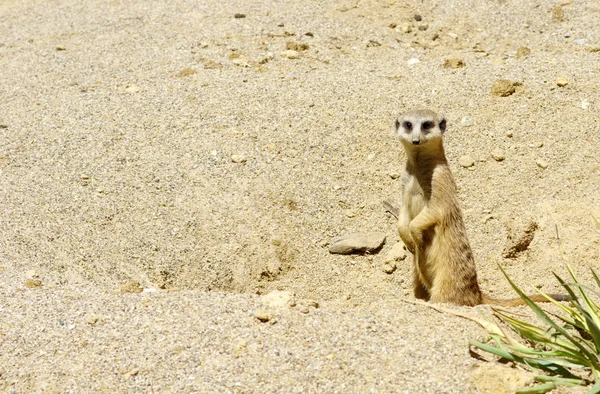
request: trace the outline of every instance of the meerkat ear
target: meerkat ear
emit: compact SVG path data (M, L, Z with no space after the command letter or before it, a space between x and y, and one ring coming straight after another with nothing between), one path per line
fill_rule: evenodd
M446 119L444 118L442 118L439 123L439 127L442 133L443 134L446 130Z

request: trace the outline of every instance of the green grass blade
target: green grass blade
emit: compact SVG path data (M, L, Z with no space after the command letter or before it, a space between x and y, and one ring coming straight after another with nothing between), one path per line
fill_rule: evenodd
M530 387L527 387L519 390L514 393L518 394L541 394L546 393L551 390L556 389L556 384L553 382L549 382Z
M555 382L556 385L571 386L584 386L588 384L587 380L580 379L576 379L562 378L554 376L543 375L539 375L535 377L534 376L534 380L542 383L551 382Z
M595 345L595 352L597 355L600 351L600 330L595 320L593 319L592 318L588 312L584 312L584 316L588 327L588 331L592 337L593 340Z

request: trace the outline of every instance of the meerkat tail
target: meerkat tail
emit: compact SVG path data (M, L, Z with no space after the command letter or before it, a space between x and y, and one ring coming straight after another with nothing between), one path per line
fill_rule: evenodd
M485 304L495 305L505 307L510 307L515 306L526 305L526 302L522 298L502 299L495 299L484 293L482 295L482 303ZM566 295L556 294L549 294L550 297L556 301L562 302L563 301L570 301L572 298ZM546 298L539 294L535 295L528 295L528 299L529 298L534 302L551 302Z
M391 214L398 220L399 216L400 208L392 201L389 199L387 199L382 201L382 205L384 206L385 210Z

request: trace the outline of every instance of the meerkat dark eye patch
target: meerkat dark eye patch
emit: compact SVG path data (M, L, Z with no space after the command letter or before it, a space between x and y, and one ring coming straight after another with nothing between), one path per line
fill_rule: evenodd
M400 121L398 120L395 121L395 126L396 130L398 130L400 126Z
M407 121L404 121L402 125L404 126L402 127L408 130L411 130L413 126L411 122Z
M434 126L434 122L430 121L425 121L424 123L423 121L422 128L424 130L429 130L433 128Z

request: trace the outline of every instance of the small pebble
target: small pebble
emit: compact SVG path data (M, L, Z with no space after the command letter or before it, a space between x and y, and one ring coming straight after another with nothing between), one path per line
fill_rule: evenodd
M400 26L400 30L404 33L411 33L412 31L412 26L408 23L404 23Z
M568 85L568 81L564 78L562 77L560 77L556 79L556 84L560 87L566 87Z
M391 261L383 263L382 268L383 272L387 274L391 274L395 271L397 267L395 262Z
M537 159L536 162L537 166L543 169L546 169L548 166L549 165L548 162L542 159Z
M246 15L242 13L235 13L234 16L235 19L241 19L246 17Z
M344 212L345 216L349 218L353 218L356 217L356 212L350 209L345 209Z
M289 307L293 300L294 296L292 292L288 291L283 291L275 290L261 297L261 303L265 306L271 308L282 308Z
M406 259L407 255L404 246L405 245L401 242L397 242L390 250L386 255L384 259L384 263L401 261L405 259Z
M283 52L282 52L281 56L285 58L292 59L298 59L300 56L299 52L295 50L287 50Z
M422 16L418 14L415 14L413 17L415 21L422 21Z
M310 311L308 306L306 305L300 305L298 308L298 309L301 313L308 314L309 312Z
M300 306L301 305L305 305L309 307L318 308L319 308L319 302L313 299L303 299L299 301Z
M304 43L299 43L292 41L288 41L286 44L286 50L301 51L305 51L309 49L309 45Z
M497 161L503 161L505 158L504 152L500 149L499 148L495 148L491 153L492 158Z
M426 31L428 29L429 25L425 24L424 25L420 25L418 26L418 30L422 31Z
M532 53L531 52L530 48L522 46L517 49L516 56L518 58L523 58L528 56Z
M561 6L560 5L556 5L552 10L552 17L554 20L559 22L564 20L564 12Z
M513 133L512 131L508 131L505 133L506 137L511 138L513 137Z
M459 165L465 168L468 168L474 166L474 160L471 156L467 155L463 156L462 155L459 159Z
M262 322L267 322L274 318L274 314L266 310L256 310L254 314L254 317L257 319Z
M590 104L589 100L585 99L581 102L580 106L583 110L587 110L589 108Z
M361 253L370 252L378 249L385 243L386 235L382 233L352 233L333 239L330 244L329 252L333 254L342 254Z
M458 58L450 58L445 60L443 67L445 68L454 69L465 67L465 63L462 59Z
M415 65L421 62L420 61L418 58L410 58L407 62L408 65L410 66Z
M38 279L29 279L24 282L24 286L27 288L36 288L41 286L42 285L42 281Z
M130 281L126 283L120 285L120 291L123 293L140 293L144 290L140 283L136 281Z
M516 87L520 84L509 80L501 79L495 82L492 87L491 90L492 95L502 97L506 97L511 95L515 93Z
M401 177L401 173L397 171L392 171L394 172L390 172L389 175L392 179L397 179Z
M234 154L230 156L231 161L234 163L244 163L248 160L247 159L245 156L236 154Z
M469 127L473 125L473 120L471 116L466 116L461 119L460 123L462 127Z
M197 72L197 71L191 68L185 68L179 72L176 76L179 77L184 77L196 74Z
M140 90L140 88L135 85L131 84L130 84L126 86L125 91L132 94L134 93L138 93Z

